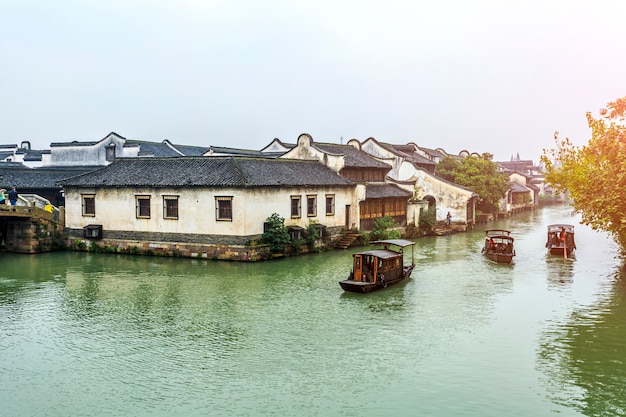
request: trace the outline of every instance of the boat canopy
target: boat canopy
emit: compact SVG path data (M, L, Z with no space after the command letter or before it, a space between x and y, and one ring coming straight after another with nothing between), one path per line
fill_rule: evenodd
M484 231L487 236L496 236L500 235L509 236L511 232L507 230L503 229L489 229Z
M548 231L551 232L557 232L561 230L561 229L565 229L565 231L569 233L573 233L574 230L574 226L570 224L550 224L552 225L548 225Z
M510 231L502 229L491 229L485 231L486 235L486 239L494 239L500 241L512 242L516 239L510 236Z
M373 256L380 259L388 259L400 256L401 253L396 251L387 250L381 249L374 249L367 251L358 253L352 256L357 256L355 255L363 256Z
M394 245L402 248L413 245L416 243L414 242L409 240L401 239L390 239L386 240L383 240L373 241L369 243L373 244Z

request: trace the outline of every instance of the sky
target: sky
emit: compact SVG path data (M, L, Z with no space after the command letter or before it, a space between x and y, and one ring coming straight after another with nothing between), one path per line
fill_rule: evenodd
M382 142L404 144L410 142L429 148L441 148L454 155L464 151L493 154L496 161L510 160L513 155L537 161L544 148L554 148L554 131L582 146L590 139L585 113L595 114L609 102L626 95L625 2L618 0L437 1L307 0L0 0L0 144L17 144L29 140L33 149L48 149L51 142L102 140L110 131L132 140L159 141L166 139L180 145L219 146L259 150L276 138L294 144L301 133L309 133L314 141L336 143L374 138Z

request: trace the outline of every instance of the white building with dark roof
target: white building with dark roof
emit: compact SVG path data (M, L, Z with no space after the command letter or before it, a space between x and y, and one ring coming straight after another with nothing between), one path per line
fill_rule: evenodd
M361 145L362 150L374 157L389 164L392 168L389 172L390 179L410 192L415 200L422 200L427 201L429 207L434 209L438 220L442 221L450 211L453 222L468 225L476 224L475 206L479 196L473 191L469 189L445 180L437 176L434 172L435 162L423 156L418 147L411 144L407 145L396 145L380 142L373 138L367 138ZM419 220L419 215L415 213L409 222Z
M121 158L100 169L60 181L65 192L66 230L72 238L81 238L95 231L102 244L117 247L132 245L172 252L177 251L211 258L249 260L258 256L254 247L263 233L266 219L275 213L284 218L286 226L304 229L313 223L325 229L328 234L338 234L354 218L358 218L358 196L366 191L360 186L334 172L316 161L243 157L197 157L153 158Z
M358 216L351 221L352 227L362 230L372 230L376 219L388 216L393 218L394 222L404 227L407 223L407 215L408 202L412 195L410 191L403 189L396 184L385 181L392 165L373 157L360 149L360 143L355 140L350 140L347 145L315 142L309 134L301 134L298 138L297 143L280 157L318 161L347 179L363 185L366 193L358 195ZM270 145L264 149L272 149Z

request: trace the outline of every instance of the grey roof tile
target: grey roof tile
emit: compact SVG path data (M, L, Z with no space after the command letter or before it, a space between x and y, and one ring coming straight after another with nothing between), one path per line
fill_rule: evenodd
M14 163L0 162L0 188L6 188L14 185L21 189L48 188L59 188L57 183L61 180L96 169L96 167L58 167L30 168L20 163Z
M314 146L323 151L332 154L345 154L345 167L376 168L383 168L392 169L390 165L380 161L365 152L358 149L350 145L346 145L314 142Z
M308 161L285 159L270 159L238 157L190 157L168 158L119 158L111 164L98 170L63 180L60 185L70 187L230 187L239 188L277 186L352 186L353 183L316 161Z
M402 189L396 185L384 183L368 183L366 187L366 199L388 198L397 197L403 197L408 198L412 196L412 193Z

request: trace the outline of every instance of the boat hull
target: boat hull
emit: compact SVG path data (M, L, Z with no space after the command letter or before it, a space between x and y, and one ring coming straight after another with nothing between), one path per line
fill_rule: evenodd
M489 259L497 263L509 264L512 262L514 254L504 253L489 252L485 252L484 255Z
M385 288L403 281L409 277L414 269L415 265L411 265L404 267L402 276L395 279L385 280L383 284L379 282L372 282L358 281L351 279L344 280L338 282L343 290L348 292L367 293Z
M564 256L564 250L563 246L551 246L549 249L549 253L552 255L557 256ZM567 248L566 251L567 251L566 255L568 256L571 255L574 250L573 248Z

